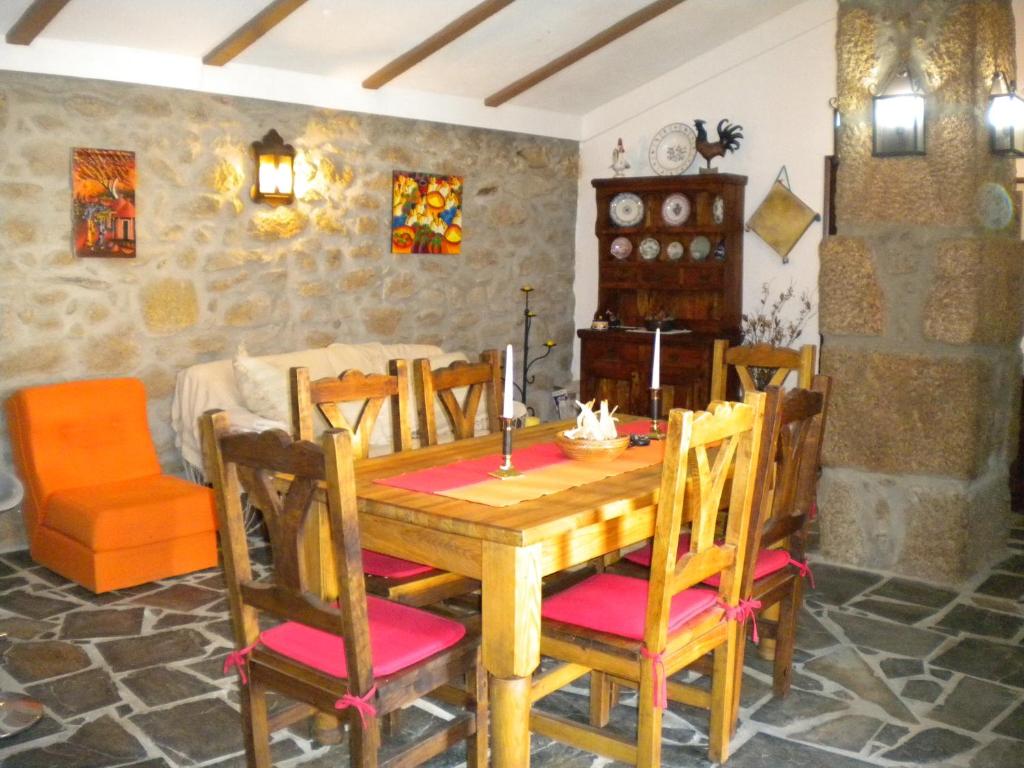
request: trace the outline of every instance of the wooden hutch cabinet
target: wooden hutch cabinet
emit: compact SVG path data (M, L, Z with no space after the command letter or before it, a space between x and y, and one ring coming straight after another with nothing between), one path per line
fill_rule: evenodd
M708 404L714 338L727 338L738 344L740 337L745 176L718 173L693 175L594 179L597 201L596 233L599 245L598 313L612 312L621 322L621 327L605 330L581 329L577 332L581 342L581 400L605 399L625 412L649 414L649 392L654 334L644 328L645 318L674 317L676 328L687 332L661 332L661 359L662 414L670 407L703 408Z

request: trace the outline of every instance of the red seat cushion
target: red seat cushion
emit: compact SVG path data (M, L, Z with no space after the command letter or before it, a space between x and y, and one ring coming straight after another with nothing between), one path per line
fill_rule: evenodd
M650 567L653 550L653 542L649 542L643 547L627 554L623 557L628 561L644 567ZM691 538L689 532L684 532L679 535L678 553L677 558L680 558L689 552Z
M648 593L648 581L616 574L600 573L542 602L542 614L544 618L633 639L643 639ZM701 588L686 589L672 598L668 628L670 632L717 605L718 592Z
M367 603L373 676L385 676L406 668L454 645L465 636L465 628L461 623L414 608L372 596L367 596ZM344 652L344 640L339 636L295 622L287 622L262 633L259 640L262 645L293 660L337 678L347 678L347 665Z
M754 570L754 577L755 581L778 571L787 566L790 561L790 555L788 551L780 549L761 549L758 555ZM719 578L717 574L704 580L705 584L716 587L719 585Z
M399 579L417 576L429 573L435 569L429 566L365 549L362 552L363 569L364 573L374 576L392 579Z
M168 475L142 477L56 491L49 496L43 508L42 524L69 537L96 552L137 547L215 530L214 502L211 489Z

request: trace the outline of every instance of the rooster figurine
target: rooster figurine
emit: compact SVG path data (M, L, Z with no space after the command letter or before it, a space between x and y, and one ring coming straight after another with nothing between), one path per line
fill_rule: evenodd
M735 151L739 146L739 140L743 137L741 125L729 124L727 119L720 120L717 126L718 142L709 142L705 127L706 121L698 119L694 121L696 129L696 151L706 160L708 170L711 170L711 159L723 156L729 151Z

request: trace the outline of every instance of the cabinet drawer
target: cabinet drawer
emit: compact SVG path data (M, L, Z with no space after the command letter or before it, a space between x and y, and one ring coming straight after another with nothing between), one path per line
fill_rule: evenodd
M626 342L618 342L600 343L596 341L587 340L582 344L581 356L584 361L620 361L624 363L638 363L644 361L650 357L650 353L645 354L640 346Z
M701 368L706 364L707 356L707 350L699 347L662 345L661 356L663 365L687 368Z

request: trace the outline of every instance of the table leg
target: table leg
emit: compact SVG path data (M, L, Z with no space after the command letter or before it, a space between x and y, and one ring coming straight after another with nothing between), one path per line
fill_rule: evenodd
M540 546L516 547L487 542L483 548L482 574L483 658L490 677L492 764L498 768L522 768L530 764L530 740L529 721L531 675L539 664L541 587Z

